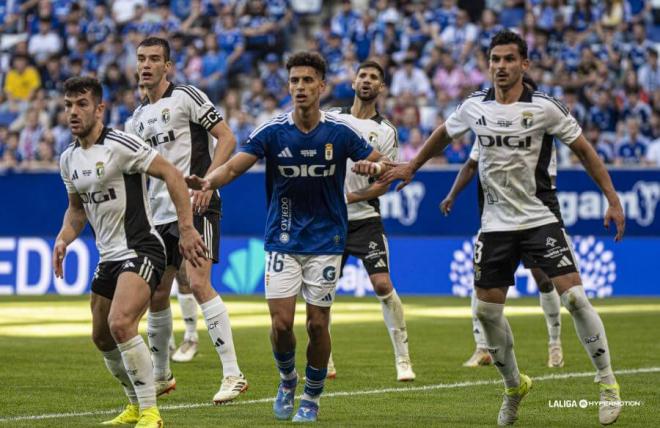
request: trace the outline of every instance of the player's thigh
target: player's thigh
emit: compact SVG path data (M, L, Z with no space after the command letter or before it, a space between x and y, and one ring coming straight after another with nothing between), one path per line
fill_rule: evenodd
M547 275L558 289L579 283L579 277L576 257L574 256L572 242L559 223L553 223L522 232L521 249L525 265L529 268L537 268Z
M151 298L150 310L153 312L158 312L167 309L170 305L170 295L174 277L177 271L174 266L171 265L166 267L159 284L155 289Z
M178 285L178 292L181 294L189 294L193 292L190 287L189 280L186 268L186 264L184 262L177 272L175 277Z
M481 232L478 235L474 245L473 258L474 282L476 287L485 289L507 287L515 285L515 271L520 261L519 239L517 232Z
M144 278L132 271L124 271L119 275L114 298L111 307L109 317L110 320L120 320L128 324L136 324L145 312L149 304L151 295L151 288Z
M303 272L300 260L301 256L277 252L266 252L265 287L265 295L267 300L295 297L300 292L303 280Z
M302 296L308 304L321 307L330 307L334 301L342 255L311 255L303 257L302 270Z
M478 301L479 300L490 303L505 304L508 290L508 287L495 287L483 288L475 285L475 290Z

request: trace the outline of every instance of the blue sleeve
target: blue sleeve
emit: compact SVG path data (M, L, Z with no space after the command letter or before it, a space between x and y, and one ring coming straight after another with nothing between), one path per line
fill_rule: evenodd
M247 139L240 144L239 149L240 152L244 152L255 156L261 159L265 157L266 153L266 149L269 133L269 128L263 128L258 129L251 133Z
M373 147L369 145L365 139L350 128L345 131L348 135L348 148L347 152L349 157L354 161L362 160L367 158L371 153L373 151Z

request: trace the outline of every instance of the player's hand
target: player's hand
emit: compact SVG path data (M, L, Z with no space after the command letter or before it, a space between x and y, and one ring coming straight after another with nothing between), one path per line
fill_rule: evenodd
M208 180L199 177L195 175L191 175L184 178L188 187L194 190L199 190L206 191L211 190L210 182Z
M609 230L610 221L613 221L616 227L616 231L615 242L620 241L623 237L625 230L625 217L622 206L619 202L618 204L614 205L609 205L604 217L604 224L605 228Z
M452 207L453 207L454 199L453 197L447 196L440 204L439 206L442 213L446 216L448 216L451 211Z
M57 240L54 246L52 256L52 263L55 275L58 278L63 278L63 263L66 253L67 244L62 240Z
M193 213L198 214L203 214L207 210L211 200L214 191L209 190L205 191L197 190L191 190L192 201L192 205Z
M366 176L376 176L380 175L384 167L381 163L377 162L373 162L366 160L360 160L353 165L352 170L355 174Z
M186 260L187 260L195 267L201 266L205 259L208 250L201 237L197 231L191 226L180 228L179 250Z
M397 180L403 181L395 188L398 192L413 180L415 173L409 162L404 164L399 164L385 172L379 181L387 182L391 182Z

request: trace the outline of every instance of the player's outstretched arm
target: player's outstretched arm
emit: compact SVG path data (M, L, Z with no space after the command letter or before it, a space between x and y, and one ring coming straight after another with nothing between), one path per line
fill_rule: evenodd
M206 175L228 161L235 149L236 145L236 139L233 133L225 121L221 121L214 126L209 132L218 140L214 152L212 162L205 174ZM205 212L208 207L212 197L213 191L195 191L192 192L192 207L194 212L201 214Z
M227 162L212 171L204 178L193 175L185 178L188 187L194 190L213 190L226 185L247 171L259 159L250 153L240 152L235 155Z
M440 209L445 216L449 215L454 203L455 198L456 198L473 178L477 171L478 163L472 159L469 158L462 166L448 194L440 204Z
M389 187L389 184L384 182L376 181L366 188L357 190L346 194L347 203L350 204L362 201L365 201L375 199L381 196L386 193Z
M86 223L87 219L81 198L77 193L68 193L68 199L69 203L66 212L65 212L61 229L57 236L53 249L52 262L55 276L59 278L63 278L63 261L66 254L66 247L80 235Z
M151 163L147 171L149 175L165 181L168 191L177 211L178 225L180 234L179 245L181 253L196 267L201 265L208 250L199 234L195 229L193 225L192 210L187 189L182 173L160 155L157 155Z
M615 241L620 241L623 237L625 229L625 218L622 206L615 190L610 176L604 164L595 151L590 143L586 139L582 133L576 141L569 145L570 147L580 160L586 170L607 198L609 205L604 217L604 226L609 229L610 220L614 222L617 230Z
M391 182L397 180L403 180L397 187L397 190L400 190L411 182L417 170L433 157L441 154L452 139L447 132L445 124L443 124L434 131L424 144L418 155L408 163L399 165L382 174L381 181Z
M386 156L374 149L371 152L367 158L356 162L352 167L352 171L357 174L366 176L377 177L397 165Z

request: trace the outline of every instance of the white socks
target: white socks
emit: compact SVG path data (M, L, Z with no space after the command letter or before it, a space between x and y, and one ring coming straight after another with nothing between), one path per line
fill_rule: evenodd
M206 322L209 334L219 356L222 364L224 377L231 376L239 376L240 372L234 347L230 323L227 308L219 295L200 305Z
M149 350L142 337L138 335L133 338L123 343L117 344L122 359L128 376L134 388L139 404L141 410L151 407L156 406L156 399L152 361L149 354Z
M385 324L386 324L393 346L395 354L395 358L409 358L407 329L404 318L403 305L395 289L394 290L386 296L377 296L381 304Z
M474 338L475 343L477 348L486 349L487 345L485 337L483 333L483 328L477 316L477 305L476 288L471 295L472 324L472 330Z
M170 307L166 309L158 312L149 312L148 316L147 331L148 340L154 367L154 375L157 380L166 380L170 373L169 354L169 343L172 333L172 315Z
M561 331L560 298L554 287L552 291L547 293L541 292L539 294L540 303L543 310L547 326L550 345L559 344Z
M125 393L131 404L138 404L137 396L131 381L128 376L119 350L116 348L110 351L102 351L102 352L106 366L110 372L122 385Z
M493 359L494 364L504 380L505 387L509 388L519 386L520 382L519 377L519 372L513 348L513 336L508 322L503 314L504 304L490 303L477 299L477 316L483 327L484 334L488 345L488 349Z
M612 371L608 345L603 324L599 316L590 303L585 293L583 285L572 287L561 295L561 301L566 308L572 315L577 335L591 359L594 366L597 370L601 382L608 384L614 384L616 381Z
M185 326L184 341L190 340L193 341L198 342L197 326L197 303L192 293L186 294L179 292L177 296Z

